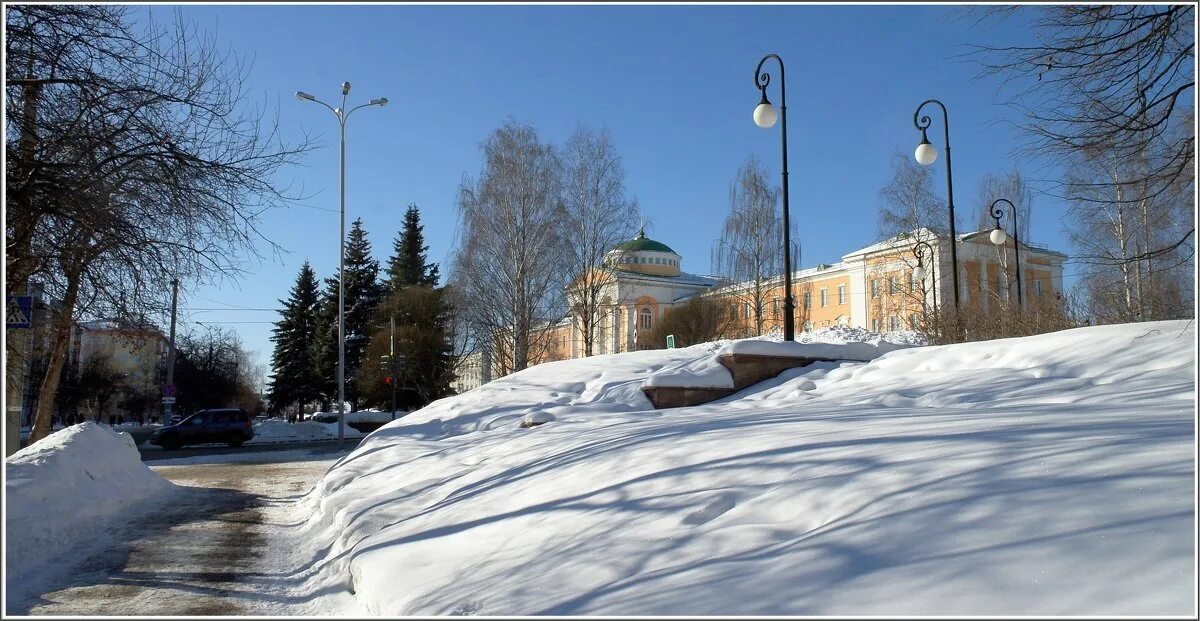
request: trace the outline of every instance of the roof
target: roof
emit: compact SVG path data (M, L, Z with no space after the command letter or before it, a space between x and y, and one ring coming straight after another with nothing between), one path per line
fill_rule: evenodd
M703 276L682 272L677 276L668 276L647 274L619 269L611 269L618 277L624 280L640 280L670 284L675 285L683 285L706 286L711 287L719 284L719 280Z
M666 252L674 254L678 254L665 244L648 238L645 235L644 229L642 229L637 238L618 244L614 249L628 252L643 251L647 251Z

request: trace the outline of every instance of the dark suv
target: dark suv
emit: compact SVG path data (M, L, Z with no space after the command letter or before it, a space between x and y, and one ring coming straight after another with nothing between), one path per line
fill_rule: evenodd
M255 436L250 416L246 411L236 408L220 408L200 411L176 424L164 427L153 432L149 441L166 449L175 449L185 445L209 443L226 443L235 448Z

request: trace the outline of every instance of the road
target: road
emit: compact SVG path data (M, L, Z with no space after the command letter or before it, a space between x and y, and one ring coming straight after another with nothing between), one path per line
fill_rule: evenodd
M224 456L219 463L192 463L152 466L156 472L181 487L113 532L98 533L97 544L84 550L79 561L54 569L55 573L7 590L7 615L289 615L297 603L282 587L291 572L278 561L286 557L286 538L277 535L299 525L290 511L336 459L352 449L337 450L330 442L320 449L250 454L241 463Z
M324 440L320 441L289 443L258 443L246 444L236 448L218 444L190 446L174 450L166 450L148 443L139 444L138 448L143 462L211 455L241 454L268 451L291 451L300 449L318 451L337 451L337 440ZM343 449L347 451L352 450L361 441L362 437L346 437L343 441Z

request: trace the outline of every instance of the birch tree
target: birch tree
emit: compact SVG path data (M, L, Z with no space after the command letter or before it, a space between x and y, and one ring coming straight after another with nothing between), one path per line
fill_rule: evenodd
M739 170L729 194L730 213L725 219L720 238L713 252L713 261L719 275L727 278L735 283L727 288L728 297L735 301L735 307L749 308L750 330L756 335L763 334L768 300L773 297L783 272L783 228L781 212L777 206L779 191L768 184L766 170L756 157L751 156Z
M459 290L460 310L476 327L474 331L491 350L500 375L524 369L546 349L550 342L530 333L535 326L564 317L565 307L562 292L566 282L566 242L564 228L565 212L561 198L561 162L553 145L541 142L533 128L510 120L493 132L483 144L484 165L477 182L465 178L459 190L458 207L462 230L460 243L454 255L452 283Z
M572 316L582 337L584 356L593 356L598 325L606 320L613 306L601 303L602 292L612 279L604 264L606 254L619 243L632 237L637 228L639 212L636 200L627 197L621 160L607 129L597 133L581 126L576 128L566 145L564 156L564 193L566 261L564 266L574 278L568 292Z

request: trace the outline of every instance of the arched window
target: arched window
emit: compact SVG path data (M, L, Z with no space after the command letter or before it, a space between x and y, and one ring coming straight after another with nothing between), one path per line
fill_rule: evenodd
M640 312L640 328L644 330L648 330L652 329L653 313L649 307L643 307Z

